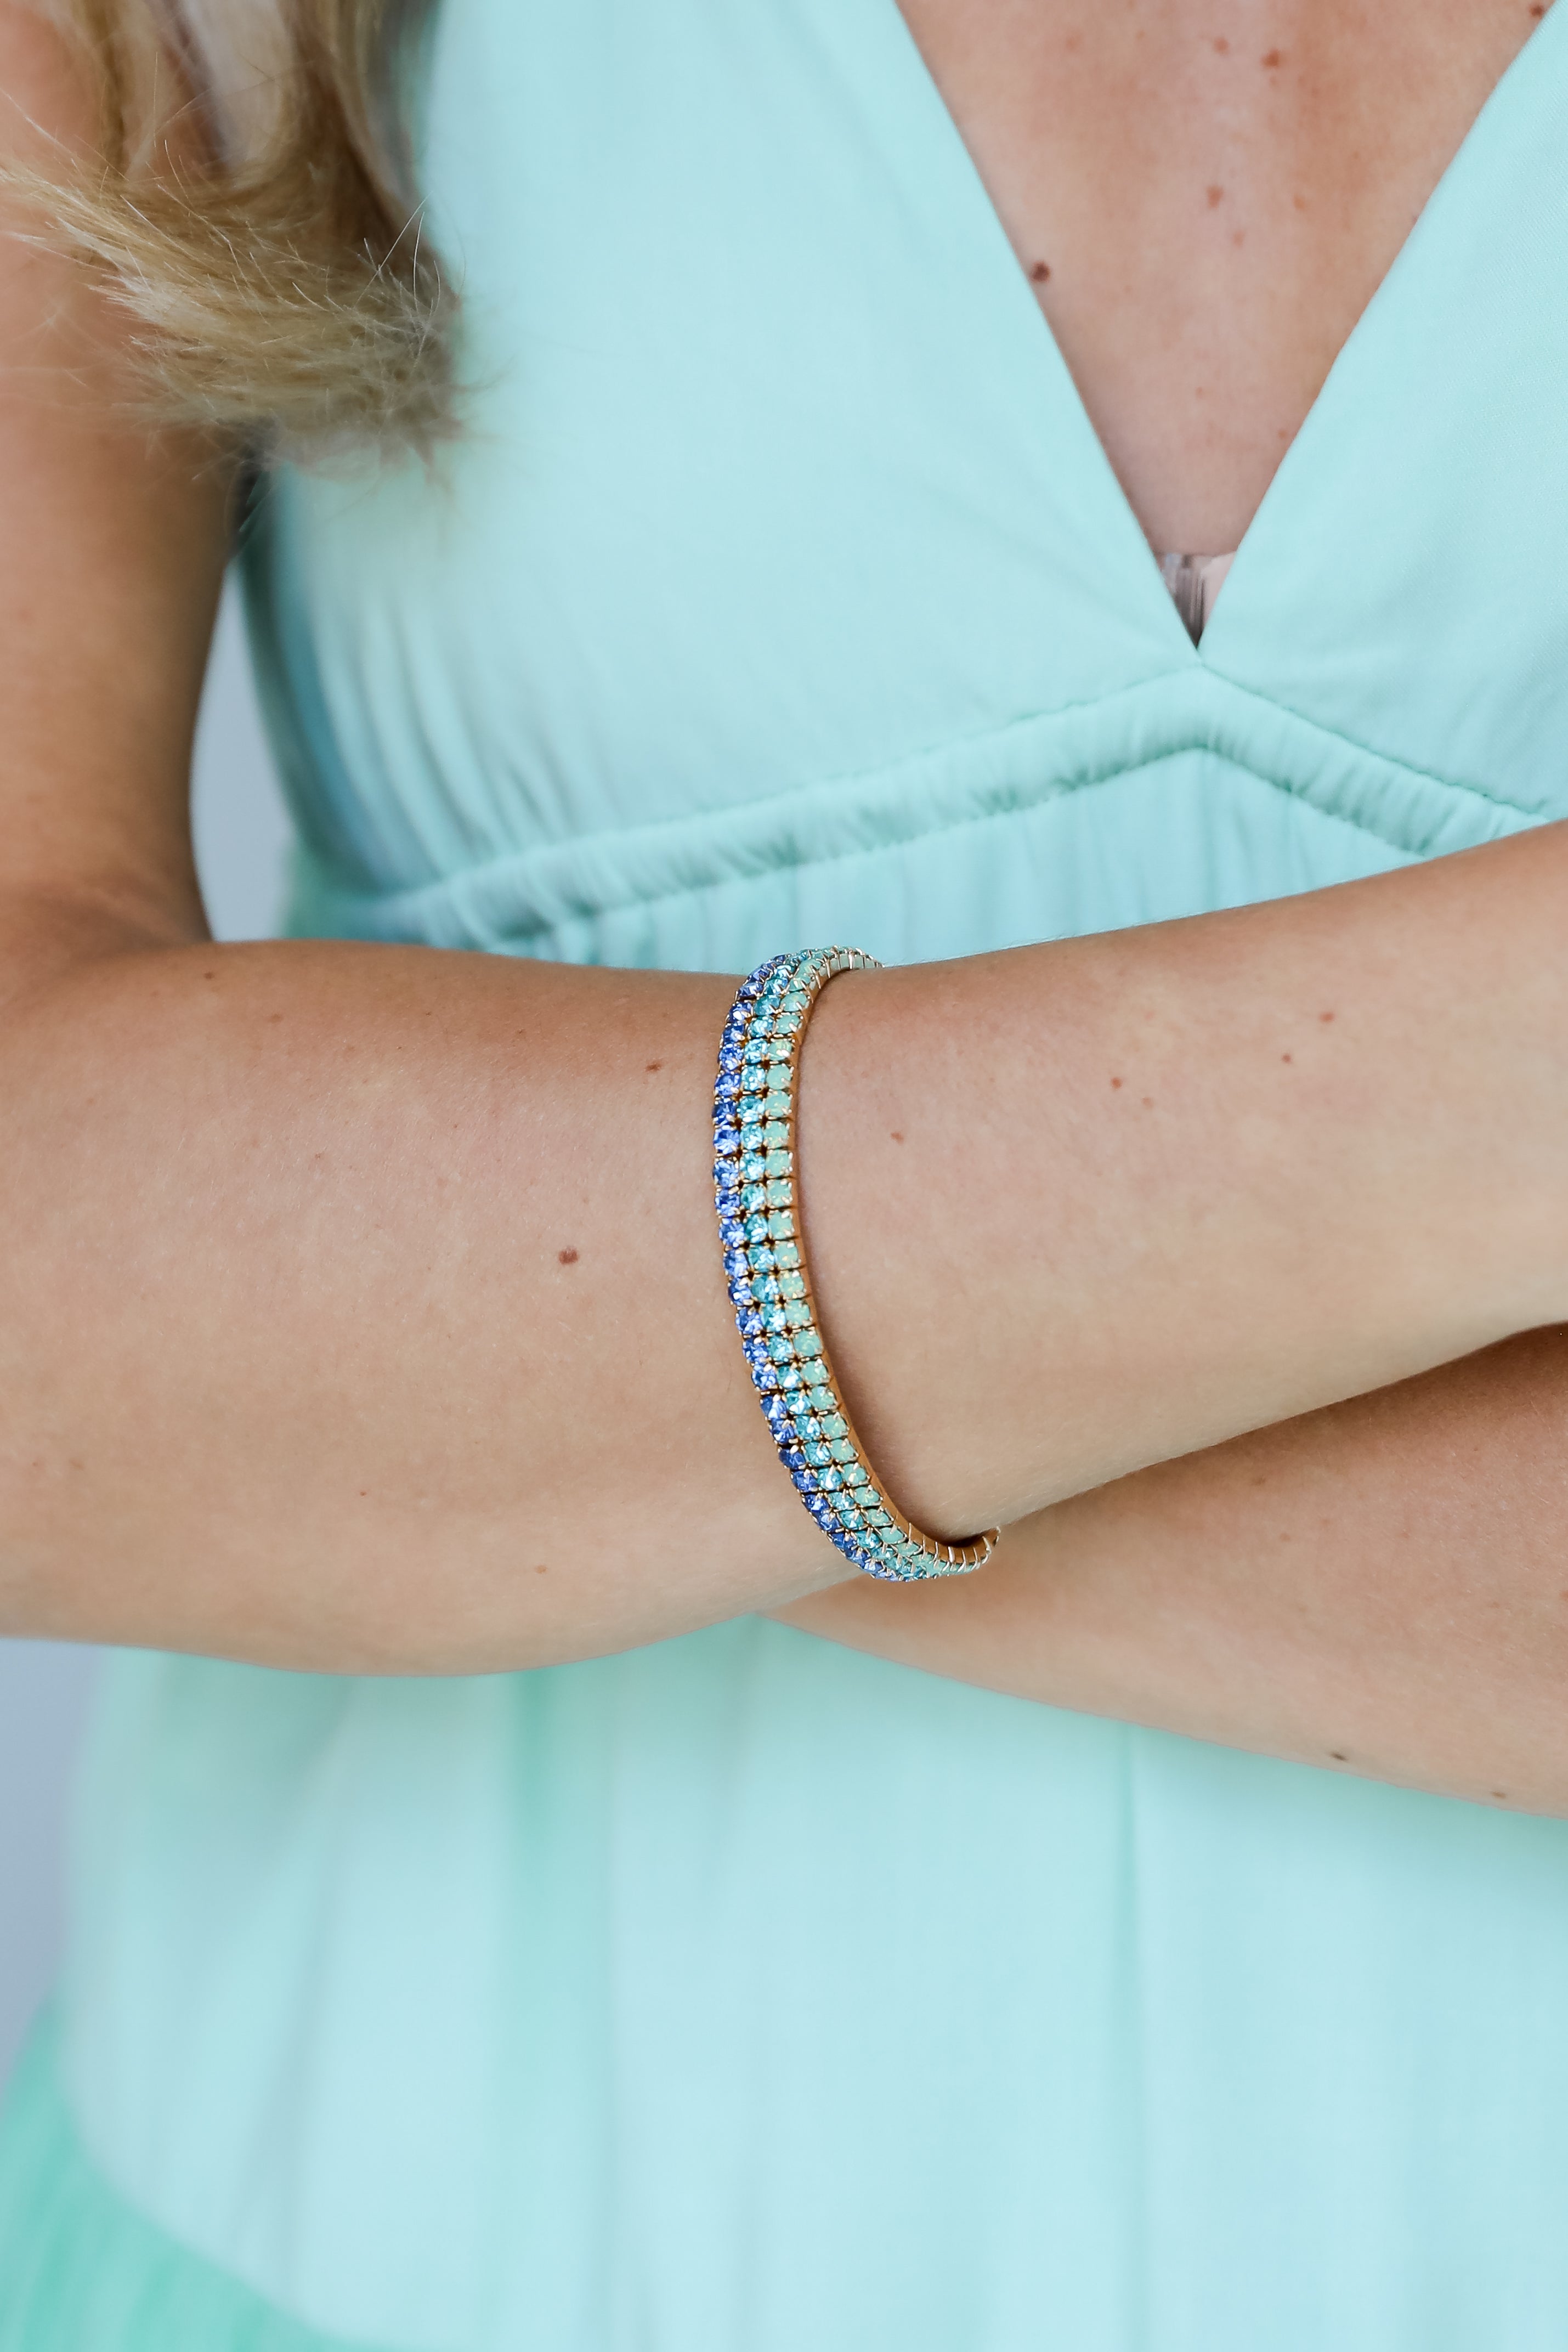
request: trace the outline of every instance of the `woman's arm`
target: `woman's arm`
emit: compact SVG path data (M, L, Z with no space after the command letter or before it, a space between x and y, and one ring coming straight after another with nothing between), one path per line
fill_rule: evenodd
M861 1580L780 1612L788 1623L910 1665L1024 1697L1487 1803L1568 1813L1568 1330L1532 1333L1419 1379L1135 1475L1056 1507L1015 1529L985 1578L900 1591Z
M188 740L224 542L222 491L190 441L148 441L129 418L120 332L64 268L7 243L0 255L0 476L8 507L0 635L7 727L0 763L0 1624L336 1669L497 1669L629 1645L818 1589L843 1573L774 1463L723 1299L706 1169L711 1070L728 982L335 944L214 948L196 903L183 810ZM805 1208L820 1298L857 1415L894 1494L929 1525L956 1534L1568 1315L1568 966L1561 953L1568 828L1378 881L1179 926L834 982L810 1029L803 1085ZM79 98L35 19L0 13L0 85L66 131Z

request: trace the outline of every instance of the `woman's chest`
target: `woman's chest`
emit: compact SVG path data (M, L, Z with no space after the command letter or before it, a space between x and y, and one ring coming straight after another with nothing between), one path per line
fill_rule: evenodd
M1545 11L1539 0L1395 0L1371 10L1359 0L1145 0L1103 8L1072 0L902 0L905 17L1044 310L1124 489L1156 549L1217 551L1236 548L1331 367L1486 100Z
M1106 812L1083 835L1107 868L1165 858L1166 831L1112 814L1117 782L1193 754L1245 771L1249 806L1310 800L1413 855L1568 808L1562 746L1568 734L1568 186L1560 154L1568 99L1568 16L1550 18L1484 112L1337 362L1251 524L1199 652L1189 643L1039 304L893 0L582 0L572 9L447 0L429 113L430 228L464 284L469 430L434 471L280 483L255 570L267 667L294 741L287 756L323 864L375 895L418 882L545 861L573 908L653 890L656 876L796 870L906 830L1005 818L986 836L1005 866L1014 817L1060 799ZM1217 860L1255 821L1229 819L1207 780L1192 808ZM1238 887L1301 887L1284 854Z

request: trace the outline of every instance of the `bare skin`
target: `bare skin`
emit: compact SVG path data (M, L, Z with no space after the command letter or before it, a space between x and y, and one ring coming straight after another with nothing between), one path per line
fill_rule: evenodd
M7 352L24 352L0 388L0 478L18 551L0 583L8 713L0 874L0 1620L7 1628L209 1651L331 1670L450 1671L523 1665L647 1640L815 1591L863 1640L862 1594L823 1592L840 1566L773 1465L728 1327L706 1196L707 1083L727 983L682 975L607 974L420 951L289 946L217 950L205 942L185 836L183 786L223 543L224 495L203 451L171 438L152 446L112 404L124 380L116 328L59 267L7 247L0 266ZM1067 1518L1046 1507L1176 1454L1245 1553L1233 1453L1200 1452L1568 1317L1568 971L1555 950L1568 891L1568 828L1377 882L1113 940L840 982L815 1023L807 1055L806 1216L832 1344L872 1444L911 1507L948 1531L1014 1522L1009 1582L1025 1603L1030 1565L1063 1558ZM1128 1562L1108 1539L1076 1576L1087 1624L1117 1619L1121 1684L1091 1643L1075 1685L1032 1692L1243 1743L1338 1745L1318 1655L1238 1612L1236 1674L1183 1677ZM1367 1768L1447 1787L1494 1779L1483 1709L1456 1759L1452 1708L1408 1706L1409 1648L1344 1643L1391 1727ZM1561 1787L1567 1741L1526 1703L1541 1665L1505 1628L1448 1652L1446 1664L1534 1725L1532 1759L1509 1753L1527 1790ZM1549 1610L1555 1360L1531 1374L1542 1404L1534 1500L1497 1579L1515 1604ZM0 15L0 84L68 133L81 110L59 54L30 17ZM1493 1440L1519 1360L1506 1351L1449 1378L1472 1431L1479 1512L1519 1465ZM1345 1492L1385 1479L1404 1508L1424 1464L1351 1421ZM1017 1687L1001 1658L985 1667L988 1608L921 1662ZM1446 158L1449 124L1427 122L1417 204ZM1462 23L1446 29L1482 97L1492 73ZM1311 379L1299 351L1281 354L1277 415ZM1195 1587L1188 1655L1214 1620L1218 1588ZM1066 1507L1111 1528L1126 1486ZM1042 1640L1061 1627L1050 1578L1033 1580ZM1092 415L1109 415L1092 358L1074 352ZM1322 1558L1324 1643L1343 1555ZM1430 1581L1440 1628L1446 1556L1410 1571ZM939 1391L915 1376L922 1347L943 1365ZM1124 476L1152 532L1168 520Z

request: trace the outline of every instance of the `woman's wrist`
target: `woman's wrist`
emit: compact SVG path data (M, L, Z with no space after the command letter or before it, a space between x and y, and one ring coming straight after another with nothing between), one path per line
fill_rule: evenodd
M1406 1377L1568 1311L1568 981L1555 941L1568 847L1566 828L1406 873L1225 916L950 964L846 976L825 996L805 1048L801 1099L803 1221L825 1332L858 1428L904 1507L928 1525L1005 1524L1066 1494Z

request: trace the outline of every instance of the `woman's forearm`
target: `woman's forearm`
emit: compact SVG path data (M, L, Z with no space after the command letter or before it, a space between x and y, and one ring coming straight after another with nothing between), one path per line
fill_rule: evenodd
M495 1669L630 1645L816 1589L843 1572L774 1463L725 1303L707 1173L713 1051L731 984L701 975L593 971L404 948L87 944L93 919L36 902L16 914L9 1009L0 1030L0 1605L7 1626L341 1668ZM1568 1311L1568 977L1559 952L1568 828L1378 881L1178 925L835 982L806 1042L802 1141L806 1235L828 1333L874 1462L904 1507L952 1535L1406 1374Z
M1492 1804L1568 1813L1568 1332L1559 1328L1530 1334L1422 1378L1144 1473L1054 1507L1015 1529L986 1578L899 1592L862 1582L815 1596L781 1613L799 1627L922 1669L1017 1696Z

